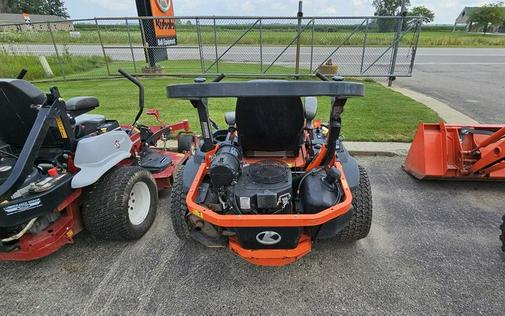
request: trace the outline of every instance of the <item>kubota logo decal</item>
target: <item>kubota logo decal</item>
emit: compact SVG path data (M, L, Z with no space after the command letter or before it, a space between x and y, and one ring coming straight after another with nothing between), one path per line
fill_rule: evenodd
M278 233L274 231L265 231L258 233L256 236L256 240L260 243L266 245L273 245L279 243L281 240L281 235Z
M157 0L156 2L158 7L161 11L165 13L166 12L171 8L172 4L172 0Z

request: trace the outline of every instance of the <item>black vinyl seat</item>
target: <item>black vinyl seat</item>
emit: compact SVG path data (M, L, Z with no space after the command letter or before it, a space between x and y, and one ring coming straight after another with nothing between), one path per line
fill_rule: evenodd
M23 146L35 122L38 112L34 105L43 105L47 99L44 93L30 83L26 81L18 79L0 79L0 139L6 143L12 145Z
M243 151L246 156L285 156L292 157L298 155L299 150L303 139L304 115L303 105L300 97L237 97L236 114L236 124L238 132L239 141Z
M66 106L66 110L74 117L92 110L99 106L99 101L96 97L90 96L81 96L75 97L69 99L65 101Z

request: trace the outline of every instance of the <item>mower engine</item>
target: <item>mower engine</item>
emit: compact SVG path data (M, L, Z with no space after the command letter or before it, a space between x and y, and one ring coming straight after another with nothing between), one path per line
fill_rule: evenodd
M209 171L210 179L213 189L221 202L224 213L239 214L267 214L290 213L292 209L292 176L288 165L281 161L277 160L264 160L251 164L242 165L241 159L242 155L240 148L234 144L228 143L221 146L213 160Z

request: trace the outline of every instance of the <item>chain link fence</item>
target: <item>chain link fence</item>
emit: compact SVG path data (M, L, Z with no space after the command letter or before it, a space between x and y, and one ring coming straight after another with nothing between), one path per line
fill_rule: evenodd
M119 67L138 75L177 75L186 76L211 75L222 73L235 76L260 77L294 77L311 76L317 71L355 77L384 77L411 76L422 22L419 17L388 17L180 17L174 18L177 35L177 46L151 46L143 40L153 23L140 23L144 20L159 20L151 17L98 18L34 24L29 28L12 25L0 25L0 53L4 62L10 63L10 68L0 66L0 76L10 76L16 65L29 67L28 80L44 79L50 76L43 68L40 56L44 56L56 79L89 79L116 76ZM156 62L157 69L150 68L149 51L165 50L169 59Z

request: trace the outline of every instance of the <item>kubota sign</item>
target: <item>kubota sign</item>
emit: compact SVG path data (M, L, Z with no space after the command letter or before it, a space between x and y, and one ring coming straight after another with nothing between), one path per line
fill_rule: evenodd
M176 37L175 20L173 19L174 13L173 4L172 0L150 0L151 11L153 17L156 17L154 20L154 29L158 45L163 46L172 45L176 45ZM157 17L162 17L158 19Z

